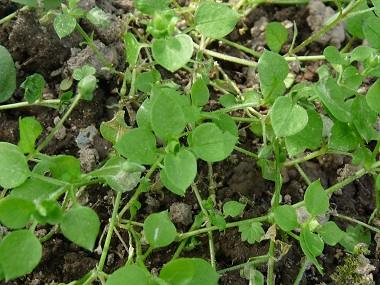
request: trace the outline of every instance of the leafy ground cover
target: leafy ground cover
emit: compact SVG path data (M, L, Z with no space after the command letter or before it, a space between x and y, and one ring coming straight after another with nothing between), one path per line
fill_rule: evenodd
M18 0L0 2L0 284L172 284L380 284L379 264L380 244L380 164L379 160L380 66L380 3L361 0L328 2L312 1L209 1L129 0L97 1Z

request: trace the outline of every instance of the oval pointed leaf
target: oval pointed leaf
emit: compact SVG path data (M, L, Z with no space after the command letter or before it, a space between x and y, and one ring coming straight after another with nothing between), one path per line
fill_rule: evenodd
M75 29L77 23L75 17L72 16L68 14L60 14L55 17L54 22L54 28L59 38L61 39L71 34Z
M328 194L323 188L320 182L320 180L317 180L310 184L307 189L305 195L305 202L307 211L314 216L324 214L329 208L329 198Z
M30 201L19 198L8 197L4 199L0 200L0 223L9 228L14 229L18 229L22 228L28 224L33 213L35 209L34 204Z
M12 95L16 89L16 70L12 57L6 48L1 45L0 46L0 99L0 103L5 101L9 99Z
M308 122L308 115L305 109L298 105L293 103L289 97L280 97L276 99L271 111L270 115L273 129L277 137L285 137L294 135L303 130L306 126Z
M0 243L0 266L2 270L6 280L14 279L20 277L29 273L37 266L42 256L42 247L38 239L34 235L31 231L27 230L21 230L12 232L6 236Z
M151 214L145 219L143 228L144 230L144 234L146 238L150 245L154 248L164 247L170 244L175 240L177 233L176 229L174 225L169 218L167 210L162 212Z
M110 275L105 284L106 285L121 285L125 284L142 285L148 285L150 284L148 275L147 274L143 269L136 265L128 265L117 270Z
M69 210L64 216L61 225L61 229L64 236L71 241L80 246L90 251L92 251L94 247L95 243L100 227L100 221L95 211L90 208L86 207L78 207Z
M9 143L1 142L0 143L0 186L6 189L14 188L24 183L30 175L30 171L25 157L21 150L16 146Z
M277 207L274 211L274 218L277 225L283 230L287 232L291 231L299 226L298 224L297 217L296 209L289 205L284 205Z
M186 65L190 60L192 56L193 52L193 42L190 36L184 34L180 34L173 37L169 37L164 39L154 39L152 46L152 50L153 56L156 62L168 70L174 72L179 69Z

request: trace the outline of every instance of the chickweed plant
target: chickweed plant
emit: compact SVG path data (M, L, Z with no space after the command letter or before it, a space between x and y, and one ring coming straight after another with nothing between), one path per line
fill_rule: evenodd
M288 31L280 22L269 23L265 32L267 48L262 54L224 39L247 12L267 1L245 0L222 3L218 1L189 1L188 6L182 7L174 0L134 0L135 11L126 16L126 28L123 39L125 50L126 70L116 71L79 24L83 18L97 26L107 27L110 17L98 7L86 12L78 6L79 0L13 0L23 5L22 10L34 9L39 16L52 24L59 38L63 39L74 32L80 34L106 68L119 78L119 110L111 121L103 122L100 128L102 136L113 144L113 149L101 166L89 173L82 173L78 159L70 155L47 155L42 152L81 100L91 100L97 87L95 68L86 65L76 70L64 83L70 82L69 87L56 99L44 100L42 95L46 82L41 74L32 74L19 86L24 92L24 102L4 104L16 91L16 69L12 57L5 47L0 48L0 111L37 105L62 111L61 121L42 140L43 126L33 117L19 118L19 141L17 145L0 141L0 223L10 231L0 238L0 280L10 281L32 272L41 260L43 243L58 233L85 250L101 249L100 259L96 267L80 279L69 284L91 284L97 280L106 285L130 284L141 285L210 285L217 284L221 275L232 270L249 270L250 284L275 284L275 265L281 257L286 258L286 238L295 239L306 256L294 284L299 284L307 265L311 264L323 275L324 270L318 257L323 254L325 245L334 246L339 245L352 254L357 244L372 242L370 231L380 233L371 222L379 217L380 201L379 121L380 105L380 17L380 1L355 0L336 3L336 14L317 32L298 45L294 41L287 54L280 54L282 47L288 40ZM256 159L264 178L273 182L273 197L266 215L241 219L247 205L239 201L230 201L221 206L216 203L214 182L210 181L209 196L202 197L197 184L198 166L207 165L212 179L212 164L228 159L234 151ZM142 193L151 191L152 179L156 175L165 188L180 197L191 191L199 203L200 210L188 232L179 232L165 211L150 214L143 222L135 220L141 206L139 199ZM367 224L337 213L330 205L331 195L365 175L373 176L375 182L376 209ZM267 254L252 257L242 264L229 268L219 268L216 260L213 232L226 230L238 228L243 242L269 244ZM358 170L326 189L319 180L311 181L299 165L328 153L349 156ZM104 184L114 190L113 210L105 229L105 238L97 242L102 230L99 217L94 210L78 201L78 192L90 189L92 184ZM367 39L368 46L347 46L340 50L333 46L326 47L320 56L297 56L302 50L342 22L353 39ZM287 205L282 198L282 168L296 167L308 185L301 202ZM127 232L130 238L129 255L124 265L114 272L103 272L111 240L118 230ZM241 90L219 65L222 60L253 68L259 77L259 89ZM319 81L296 83L288 62L319 61L324 62L318 70ZM173 245L178 247L172 258L155 274L151 273L145 262L153 251ZM180 257L182 252L194 238L205 235L209 241L209 259ZM259 140L256 153L245 149L239 143L239 130L243 127L250 130ZM247 59L231 56L207 48L216 40L247 53ZM170 74L181 70L187 74L190 82L184 87L161 77L163 68ZM136 125L128 126L124 119L124 107L130 102L138 103ZM328 217L347 219L352 225L343 230ZM210 108L210 94L223 93L216 107ZM37 237L35 231L40 224L51 230L46 235ZM1 25L17 16L17 12L0 20ZM266 277L256 267L267 263ZM144 28L144 33L133 27L137 24Z

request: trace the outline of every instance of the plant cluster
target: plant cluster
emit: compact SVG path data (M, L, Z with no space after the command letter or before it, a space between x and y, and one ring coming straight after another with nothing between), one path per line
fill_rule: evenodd
M78 0L59 1L13 0L35 10L51 22L59 38L78 32L108 70L121 79L119 110L112 121L102 123L100 129L102 136L113 144L113 150L99 168L87 173L81 171L79 160L71 155L45 155L44 149L81 100L92 100L97 85L96 68L87 65L75 70L70 78L62 80L60 99L44 100L42 95L46 82L41 74L31 74L20 86L24 91L25 102L0 105L0 111L36 105L56 108L64 114L55 128L42 139L43 127L34 117L24 117L19 120L19 145L0 142L0 223L11 231L0 239L0 280L11 280L32 272L42 259L42 243L60 232L69 240L90 252L95 249L101 225L96 211L78 201L78 195L94 184L103 184L115 190L114 204L98 265L81 279L69 284L90 284L96 280L107 285L126 284L217 284L220 274L236 269L243 269L253 284L275 284L275 263L287 253L282 237L287 236L297 241L306 258L295 283L299 283L308 264L313 264L322 275L323 267L318 259L325 247L339 244L348 252L353 253L358 243L371 244L370 230L380 234L379 229L370 224L379 216L380 202L379 121L380 103L380 35L377 30L380 25L380 5L378 1L354 0L344 5L338 1L336 14L322 29L297 46L295 37L287 54L281 55L282 46L288 41L288 31L281 23L271 22L266 29L267 50L260 54L223 38L232 32L246 9L262 2L248 0L229 5L213 1L192 1L188 7L181 7L173 0L134 0L136 12L128 16L124 42L127 67L125 71L116 71L79 24L83 18L100 27L109 25L108 15L98 7L86 12L78 6ZM247 205L241 201L231 201L219 206L215 200L215 186L212 180L212 164L227 159L235 150L257 160L264 178L274 182L272 204L266 215L239 220ZM182 197L191 190L197 198L200 210L188 232L178 232L166 211L151 214L141 223L134 220L141 206L139 196L152 189L152 178L155 174L167 190ZM376 209L367 224L336 213L330 206L331 195L364 175L372 175L376 181ZM238 267L217 270L213 233L237 227L241 235L241 240L250 244L268 242L269 248L267 255L257 256ZM351 157L358 170L325 190L319 180L311 181L298 164L326 154L337 154ZM348 44L342 51L330 45L319 56L296 56L298 52L344 20L351 38L368 40L369 45L351 48ZM291 205L284 203L281 193L283 179L280 171L286 167L296 167L308 185L302 201ZM123 267L108 274L103 271L111 240L121 230L128 232L130 239L129 257ZM257 90L241 90L214 60L229 61L256 69L260 84ZM0 46L0 102L6 102L16 91L16 67L6 47ZM316 61L326 61L318 70L319 81L295 83L288 61ZM154 250L174 244L179 244L171 261L165 264L157 276L151 273L144 262ZM195 237L207 234L211 260L179 257L184 249L196 246ZM221 41L259 59L246 60L207 49L215 41ZM243 126L260 139L257 151L253 152L239 146L239 130ZM209 165L210 177L209 197L202 197L197 185L198 165ZM163 79L157 65L172 73L184 69L190 78L188 86L180 86L170 79ZM129 101L139 104L135 126L128 126L124 119L124 107ZM217 108L209 108L211 87L221 93ZM356 225L341 229L330 217L347 219ZM39 224L52 228L46 236L36 237L35 230ZM266 278L256 267L265 262L268 268ZM134 191L127 203L122 205L122 197L128 191ZM134 24L145 26L145 33L141 34L133 28Z

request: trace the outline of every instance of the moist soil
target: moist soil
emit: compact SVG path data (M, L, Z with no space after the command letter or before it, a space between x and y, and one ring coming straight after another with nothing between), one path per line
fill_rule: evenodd
M85 54L79 35L75 34L63 40L59 40L50 24L42 25L37 21L38 17L34 12L23 12L10 22L0 26L0 44L8 48L16 62L18 86L27 76L37 72L43 74L48 84L43 94L46 99L57 98L60 83L70 72L70 63L91 61ZM264 214L269 209L274 187L273 183L263 179L255 160L234 152L227 160L213 165L214 180L216 184L216 201L219 206L230 200L249 200L243 218L249 218ZM91 253L83 250L68 241L59 233L43 244L43 257L38 267L28 276L9 282L0 282L1 285L34 285L66 283L79 279L95 266L100 257L98 249ZM82 102L65 123L64 130L51 141L45 151L49 154L69 154L82 158L76 139L81 130L92 126L99 130L100 123L112 119L113 113L112 105L118 100L113 89L121 85L118 80L105 74L97 73L100 79L99 88L91 102ZM312 10L303 6L281 6L270 5L258 7L239 23L235 31L228 36L229 40L251 47L259 51L264 49L263 33L266 22L279 21L289 25L291 31L295 22L299 33L297 39L298 43L309 36L314 26L307 22ZM140 200L142 205L136 220L142 222L150 213L170 209L178 230L187 231L195 215L200 209L194 196L190 192L183 198L174 195L163 188L155 176L156 182L152 191L143 195ZM246 262L250 257L266 254L269 244L265 241L252 245L241 241L237 228L214 233L217 268L222 269ZM340 213L365 222L374 210L374 186L371 177L364 177L343 188L344 195L336 194L330 202ZM123 67L124 56L119 35L115 36L123 15L132 11L131 0L110 1L82 1L84 5L98 5L114 16L113 30L107 31L95 31L95 36L120 71ZM18 143L18 121L20 117L33 116L44 126L45 136L61 115L60 111L41 107L34 107L0 112L0 141ZM350 162L346 157L328 155L301 165L305 172L312 180L320 178L323 185L327 187L336 183L342 171ZM320 261L325 269L324 278L312 267L307 269L301 284L334 284L330 277L345 258L344 248L327 246ZM276 284L293 284L301 264L303 254L295 242L283 234L283 239L290 247L288 252L276 265ZM81 202L93 208L98 214L102 222L102 229L106 226L112 211L113 191L101 186L90 186L82 195ZM283 171L284 182L282 193L287 204L300 201L307 186L296 170L292 168ZM128 256L128 234L120 230L122 242L114 236L104 271L110 273L122 266ZM232 63L220 62L221 66L241 89L258 85L257 79L250 69ZM91 162L82 164L88 171L100 164L107 156L112 146L95 131L89 143L91 149L95 150ZM170 259L176 249L176 245L154 252L147 261L148 268L157 273L162 265ZM321 64L317 62L291 66L296 75L296 82L317 80L316 69ZM183 252L182 256L194 256L209 259L208 241L206 236L199 236L194 249ZM238 270L226 273L221 277L220 284L244 285L249 283ZM209 180L207 165L200 163L197 181L202 195L206 197ZM255 151L258 139L241 124L241 142L244 148ZM209 47L238 57L249 58L245 54L215 41ZM0 1L0 17L4 17L18 8L7 0ZM160 69L163 77L172 79L181 84L187 84L188 74L179 72L173 76ZM372 254L367 257L376 268L374 272L375 284L380 284L379 261L374 255L375 249L370 247ZM313 43L303 54L321 54L322 43ZM127 123L133 125L136 106L129 106ZM22 90L18 90L9 103L22 101ZM216 100L220 94L214 92L210 105L211 109L216 108ZM48 232L50 228L42 227L37 229L37 233L42 236ZM89 32L95 28L84 21L83 26ZM266 266L258 266L262 273L266 273ZM123 203L129 200L130 194L126 193ZM344 229L348 224L337 221ZM177 218L172 214L180 208ZM284 46L285 53L290 46Z

